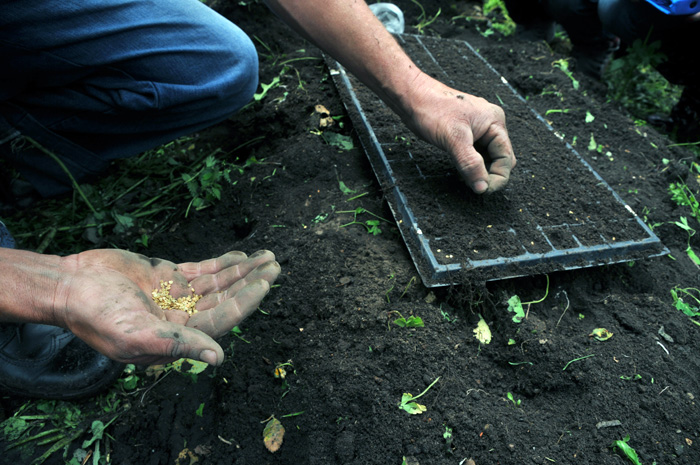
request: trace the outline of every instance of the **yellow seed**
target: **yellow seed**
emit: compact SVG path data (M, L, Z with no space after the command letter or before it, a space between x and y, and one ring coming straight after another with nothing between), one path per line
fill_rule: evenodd
M189 290L191 291L192 295L181 297L177 299L173 298L170 292L173 281L166 282L161 280L160 283L160 289L156 289L152 291L152 297L155 303L161 308L165 310L176 310L183 311L191 315L197 313L195 306L202 296L195 293L195 292L191 285L188 285Z

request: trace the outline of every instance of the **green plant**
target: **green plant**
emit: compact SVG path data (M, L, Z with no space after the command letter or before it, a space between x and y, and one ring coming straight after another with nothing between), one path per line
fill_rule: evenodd
M458 321L458 317L456 316L450 316L450 314L446 311L442 309L442 304L441 304L439 309L442 316L443 320L449 323L454 323Z
M686 183L679 181L679 182L670 184L669 191L671 195L671 199L679 206L687 206L690 210L690 215L700 222L700 204L695 195Z
M644 40L636 39L629 48L626 55L612 61L605 74L609 97L625 106L634 116L644 119L649 115L657 113L668 114L680 95L681 87L670 84L655 68L667 59L659 50L661 43L657 42L649 44L648 38Z
M94 448L92 450L92 464L97 465L101 463L101 443L104 439L105 431L110 424L118 418L116 416L106 423L106 424L99 420L96 420L92 422L90 430L91 437L83 441L81 448L76 450L72 459L67 465L84 465L90 457L90 453L86 450L94 444Z
M415 0L411 0L414 4L418 6L421 12L417 19L418 23L413 27L417 30L419 34L423 34L426 28L436 21L438 17L441 13L441 8L439 8L436 14L430 18L428 17L424 8L419 1Z
M512 404L514 408L519 408L521 405L521 400L519 399L515 399L512 393L510 392L507 393L507 398Z
M692 318L700 316L700 290L696 288L681 288L677 286L670 290L674 303L673 301L675 307L689 317L693 323L700 326L700 322Z
M569 64L568 59L558 59L560 60L555 60L552 64L553 67L559 69L572 81L572 85L575 90L579 89L580 85L579 81L575 78L569 68Z
M445 439L446 446L447 450L448 453L452 453L452 451L451 446L454 438L453 437L453 429L444 424L445 428L445 432L443 434L443 439Z
M570 110L568 109L550 109L545 112L545 116L547 116L551 114L565 113L569 113Z
M117 161L119 168L114 174L102 177L93 184L75 186L74 195L58 199L39 200L34 208L3 219L23 248L42 253L71 254L103 244L109 235L133 232L129 246L145 247L156 234L167 231L186 210L188 203L194 200L190 187L202 201L216 202L215 184L221 184L222 176L228 171L235 185L234 176L242 175L245 169L260 162L251 157L241 165L225 161L231 158L243 148L259 142L261 138L250 139L226 154L192 137L184 137L134 157ZM204 173L213 169L221 175L218 182ZM207 160L210 156L220 160L216 165L207 167ZM183 174L195 177L192 173L201 173L188 184ZM93 207L85 209L80 206L84 199ZM126 243L116 245L126 247ZM32 214L33 210L41 214Z
M415 400L423 396L439 381L440 377L437 377L426 389L417 396L413 396L409 393L403 393L401 400L398 405L400 409L404 410L410 414L421 414L427 410L427 409L424 405L418 404Z
M688 235L687 246L685 251L688 256L691 260L696 266L700 267L700 258L695 252L690 244L690 240L696 232L696 230L690 227L686 217L681 216L678 221L673 222L673 224L686 231Z
M508 301L508 311L514 314L512 319L515 323L519 323L526 317L526 313L523 307L524 305L528 305L528 311L531 304L539 303L543 301L547 298L549 290L549 276L545 274L546 278L546 289L544 297L540 299L532 301L526 302L521 302L519 295L513 295Z
M206 403L200 403L199 407L197 408L195 412L196 416L201 417L203 417L203 412L205 404Z
M642 216L643 220L652 231L657 227L661 226L665 223L663 222L652 222L649 216L652 212L645 206L642 211Z
M353 219L351 222L341 225L340 228L341 228L356 224L363 226L369 234L375 235L381 234L382 230L379 228L380 220L390 224L389 220L383 218L361 207L359 207L354 210L342 211L336 212L339 214L353 214ZM374 217L376 219L365 220L364 222L358 221L358 215L362 214L368 214Z
M615 440L611 445L612 449L620 453L635 465L642 465L638 455L634 448L629 445L630 436L628 434L624 439L620 440Z
M24 403L12 416L0 423L0 436L6 445L5 450L19 449L23 462L33 465L40 465L56 453L63 450L63 459L70 465L86 463L87 459L79 462L75 460L67 461L67 454L72 444L87 433L88 437L82 444L82 449L77 449L75 453L78 457L88 457L91 453L94 465L98 465L101 455L101 443L105 429L119 416L114 413L116 407L109 409L110 419L106 420L99 413L81 410L76 404L64 401L42 401ZM29 462L30 458L34 453L36 447L48 447L44 452ZM92 446L91 452L85 451Z
M135 365L131 364L127 364L124 369L123 375L118 381L118 383L122 388L126 392L135 390L137 386L140 379L138 375L136 375L135 370Z
M410 288L417 280L416 276L412 276L407 284L404 288L402 293L400 294L399 299L403 298ZM394 288L395 288L395 284L391 284L393 285L385 292L385 296L388 303L391 303L389 295ZM389 277L390 281L394 279L394 275L392 273Z
M389 315L394 314L400 316L392 322L400 327L409 328L424 327L424 321L419 317L412 315L405 319L398 311L392 311L388 313Z
M231 329L231 333L239 339L248 344L252 343L243 337L243 332L240 328L239 326L235 326Z
M342 150L351 150L354 148L354 144L353 140L351 136L347 136L339 133L333 132L321 132L320 134L323 140L328 144L337 147Z
M514 21L510 18L503 0L485 0L483 4L483 14L489 18L488 23L492 29L501 33L506 36L510 35L515 31L516 25ZM500 16L496 14L494 13L500 13Z

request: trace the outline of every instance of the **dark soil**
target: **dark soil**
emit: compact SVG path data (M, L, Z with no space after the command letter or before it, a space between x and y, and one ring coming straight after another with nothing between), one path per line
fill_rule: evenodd
M317 134L319 116L313 108L322 103L334 117L347 114L320 52L294 35L261 5L238 6L235 1L222 11L276 54L261 45L261 82L268 83L281 72L280 62L303 56L317 59L291 61L280 86L269 91L265 99L199 136L202 143L216 142L227 150L264 135L242 150L260 160L217 206L197 212L153 240L149 254L179 262L209 258L233 249L251 253L262 248L274 251L284 271L258 312L241 325L243 340L232 335L219 341L230 355L225 365L199 375L196 382L174 373L125 400L131 405L110 427L112 464L190 464L190 459L177 459L185 447L204 464L402 464L459 464L468 457L478 464L629 464L609 446L628 435L643 464L700 464L700 413L696 404L700 379L698 327L673 306L672 287L700 287L699 272L685 253L689 236L671 223L689 214L671 202L667 186L680 178L697 190L697 179L685 165L694 156L647 126L639 126L605 97L603 85L578 75L581 89L551 63L568 55L566 43L547 44L479 34L489 26L482 21L449 20L475 4L459 1L454 8L433 0L420 2L430 16L444 9L425 34L469 41L542 116L550 109L570 109L545 117L635 212L663 225L653 229L672 255L610 265L486 282L464 271L457 285L430 289L423 286L397 226L381 221L381 234L372 235L347 212L360 207L389 220L393 216L348 116L327 131L353 137L354 149L341 150ZM542 140L528 140L527 133L537 134L542 123L526 113L507 113L519 162L507 192L478 199L456 181L446 157L430 176L445 170L445 183L500 228L506 211L521 200L529 204L529 215L538 221L574 210L578 218L602 214L597 206L570 198L579 178L558 171L566 164L546 157ZM263 447L264 421L273 414L286 428L283 445L274 455ZM418 394L439 377L439 381L419 400L428 411L412 416L397 406L404 392ZM546 299L526 307L527 317L517 325L507 310L507 300L516 293L524 302L542 299L550 282ZM473 335L481 314L494 334L490 345L480 345ZM421 317L426 327L406 329L392 323L400 315ZM464 73L465 91L498 85L490 75L485 86L476 82L481 76ZM399 1L410 26L421 13L412 1ZM559 202L543 208L536 195L543 189L556 191ZM614 336L603 343L589 336L594 328L607 328ZM285 383L273 376L276 363L289 362ZM451 236L472 237L472 231L441 224ZM545 167L534 183L527 179L535 162ZM592 133L602 152L586 150ZM339 180L357 193L346 195L339 189ZM595 201L607 202L611 194L604 192ZM620 425L604 427L599 423L616 420ZM521 402L518 406L506 398L508 393ZM453 432L450 442L443 436L448 428ZM586 124L587 111L596 119ZM478 247L489 254L491 244ZM194 414L203 402L202 417Z

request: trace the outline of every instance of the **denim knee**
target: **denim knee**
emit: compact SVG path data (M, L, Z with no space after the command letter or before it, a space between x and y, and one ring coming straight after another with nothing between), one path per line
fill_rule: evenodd
M235 29L233 36L229 35L220 38L224 52L220 54L218 65L219 73L202 73L201 89L196 89L195 94L206 99L213 97L222 106L222 112L228 115L234 113L250 101L258 87L259 72L257 51L251 39L236 26L232 24ZM210 64L204 64L204 69L211 69Z
M234 24L230 23L225 27L212 28L207 35L207 43L199 57L177 59L173 61L172 81L160 82L153 82L158 97L154 103L159 111L171 111L177 114L188 113L195 118L202 118L211 124L212 120L223 119L237 111L251 100L258 86L258 57L253 43L249 37ZM191 75L187 78L182 77L183 72Z

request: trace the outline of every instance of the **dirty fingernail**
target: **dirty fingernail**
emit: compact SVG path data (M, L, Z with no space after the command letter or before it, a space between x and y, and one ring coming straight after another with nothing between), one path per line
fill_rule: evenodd
M210 365L217 366L219 365L216 353L214 351L210 350L206 349L208 350L203 350L200 354L200 359Z
M472 186L473 190L477 193L481 193L485 192L488 188L488 184L484 181L480 180L475 182Z

